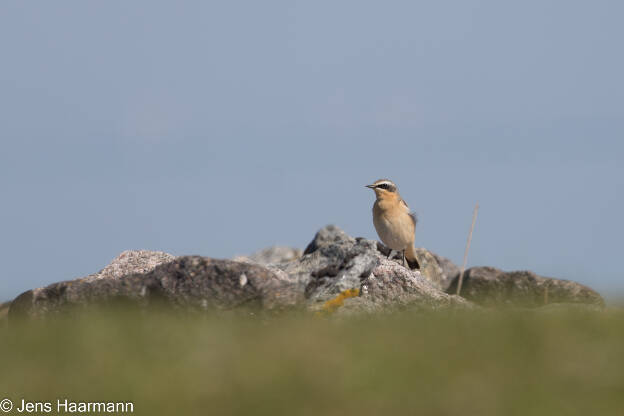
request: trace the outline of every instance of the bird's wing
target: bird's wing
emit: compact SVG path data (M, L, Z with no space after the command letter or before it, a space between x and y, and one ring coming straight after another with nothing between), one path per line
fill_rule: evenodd
M409 212L409 214L408 214L410 217L414 225L415 228L417 221L417 217L415 213L413 212Z
M408 210L408 214L412 221L415 228L417 221L417 217L415 213L411 211L409 211L409 207L407 203L402 199L401 198L400 203Z

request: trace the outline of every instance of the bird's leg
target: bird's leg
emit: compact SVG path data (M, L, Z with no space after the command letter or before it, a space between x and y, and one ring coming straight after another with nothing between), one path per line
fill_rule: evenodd
M405 251L404 249L402 253L403 267L405 267L409 268L407 264L407 260L405 255Z

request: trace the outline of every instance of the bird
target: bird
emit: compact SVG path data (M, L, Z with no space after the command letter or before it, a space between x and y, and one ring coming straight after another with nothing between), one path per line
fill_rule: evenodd
M372 184L366 186L374 191L376 195L376 200L373 206L373 223L377 233L383 243L391 249L391 251L388 257L392 254L392 250L402 252L403 256L403 266L407 266L411 269L420 269L414 245L415 235L415 229L417 221L415 214L411 212L408 205L402 198L395 183L388 179L379 179Z

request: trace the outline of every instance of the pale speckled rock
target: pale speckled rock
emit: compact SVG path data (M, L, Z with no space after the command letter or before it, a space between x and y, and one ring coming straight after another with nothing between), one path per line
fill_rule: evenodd
M261 264L262 265L276 264L280 263L289 262L297 259L302 256L302 251L296 248L279 246L273 246L259 251L248 256L238 256L232 259L238 261Z
M107 278L117 279L130 274L139 273L146 273L154 270L156 266L173 261L176 257L167 253L158 251L138 250L129 250L123 252L111 261L105 268L98 272L85 277L86 280L109 279Z
M425 308L436 308L454 306L469 307L471 303L460 297L449 295L442 291L432 282L423 276L420 272L407 269L390 260L382 259L379 264L362 283L362 290L363 296L371 300L374 304L397 307L414 306Z
M465 272L462 287L461 296L483 306L500 306L504 305L526 307L538 307L550 303L577 303L604 306L604 300L598 293L588 287L572 281L539 276L529 271L517 271L507 272L491 267L475 267L469 269ZM457 286L458 276L449 287L448 292L455 293Z
M440 289L444 289L445 278L443 271L439 264L438 264L436 255L424 248L417 248L415 249L420 268L419 270L422 276L430 280L434 286ZM385 256L390 255L390 249L380 242L377 242L377 249ZM402 253L394 252L392 257L390 258L402 265Z

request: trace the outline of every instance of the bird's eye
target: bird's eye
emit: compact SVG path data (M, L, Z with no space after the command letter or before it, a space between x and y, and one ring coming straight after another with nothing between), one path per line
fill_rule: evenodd
M388 184L382 184L378 185L379 188L386 189L387 191L388 187Z

